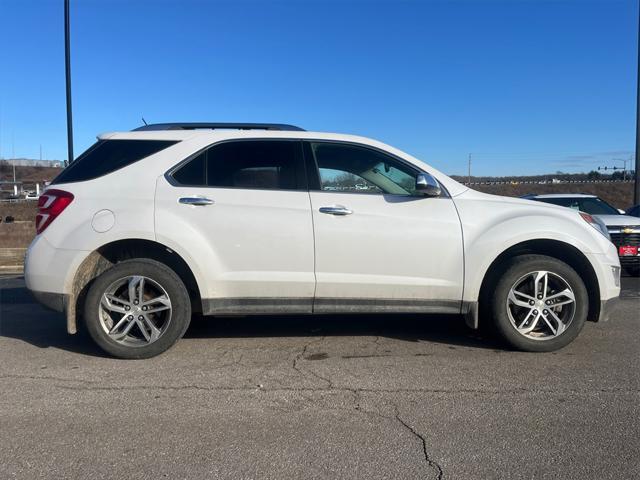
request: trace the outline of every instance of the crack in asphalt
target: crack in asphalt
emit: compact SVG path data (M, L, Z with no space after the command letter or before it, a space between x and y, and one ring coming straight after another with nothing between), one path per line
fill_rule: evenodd
M305 373L311 374L311 375L327 384L328 390L334 390L333 382L329 379L322 376L311 370L304 370L300 368L299 363L304 357L309 347L314 344L323 342L327 337L323 336L308 342L304 345L302 350L299 354L295 356L292 362L292 368L298 372L301 376L305 377Z
M442 480L444 475L443 469L436 461L432 459L428 452L427 448L427 444L426 440L422 434L421 434L401 418L398 411L397 406L396 407L396 412L395 419L409 431L417 438L421 441L422 445L423 454L426 464L432 469L436 471L436 480Z
M435 471L437 480L442 480L444 477L444 473L442 468L429 454L427 450L427 444L426 440L422 434L408 424L400 417L399 408L397 404L393 402L390 402L394 408L395 414L394 416L388 416L376 411L364 409L360 404L360 392L353 389L355 409L361 413L382 418L390 421L399 423L402 427L410 432L414 437L418 438L422 446L422 453L427 467Z

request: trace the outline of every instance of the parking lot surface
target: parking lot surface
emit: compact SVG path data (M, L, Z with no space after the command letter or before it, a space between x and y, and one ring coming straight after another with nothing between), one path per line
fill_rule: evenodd
M623 479L640 477L640 280L623 278L623 299L607 324L588 323L577 340L561 351L547 354L514 353L468 329L458 317L391 316L277 317L195 319L185 337L166 354L149 360L125 361L105 357L83 333L68 337L62 315L44 309L32 302L21 276L0 277L0 478L203 478L338 478L451 479L502 478Z

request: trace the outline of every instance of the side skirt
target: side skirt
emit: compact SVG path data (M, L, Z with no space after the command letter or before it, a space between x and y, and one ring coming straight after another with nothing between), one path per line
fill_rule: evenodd
M203 299L203 315L249 315L278 314L294 314L383 313L420 313L461 314L461 302L457 300L424 300L402 299L379 299L325 298L308 299L304 298L214 298L210 299Z
M215 298L202 300L203 312L204 315L246 315L279 314L309 314L313 313L313 298L262 298L242 297L240 298Z

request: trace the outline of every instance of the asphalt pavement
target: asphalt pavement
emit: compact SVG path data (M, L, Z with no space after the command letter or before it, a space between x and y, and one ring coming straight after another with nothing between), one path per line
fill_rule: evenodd
M67 336L63 317L32 302L21 276L4 276L0 281L0 478L301 479L414 479L487 479L498 478L623 479L640 478L640 279L623 278L623 298L608 323L588 323L576 341L559 352L544 354L514 352L466 328L461 318L433 316L269 317L195 319L185 337L166 354L149 360L125 361L105 357L83 333Z

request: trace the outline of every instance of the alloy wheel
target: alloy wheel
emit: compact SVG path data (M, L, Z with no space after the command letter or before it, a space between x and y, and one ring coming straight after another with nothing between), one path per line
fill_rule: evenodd
M522 276L512 285L507 298L507 312L512 325L521 335L533 340L549 340L560 336L570 325L575 315L576 307L575 295L570 285L564 278L557 274L549 271L534 271Z
M126 346L146 346L158 340L170 324L172 311L171 301L165 289L157 282L147 277L138 275L121 278L115 281L105 290L101 297L99 312L99 319L101 327L113 341Z

